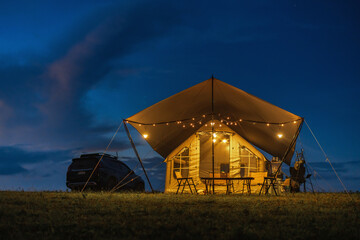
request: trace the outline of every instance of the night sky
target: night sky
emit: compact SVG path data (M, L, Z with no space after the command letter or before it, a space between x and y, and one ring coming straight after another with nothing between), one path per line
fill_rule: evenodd
M217 78L304 118L311 127L348 189L353 191L360 190L360 168L359 139L360 99L359 94L360 80L360 1L297 1L293 0L281 1L189 1L187 5L182 1L77 1L18 1L0 1L0 190L65 190L66 170L72 159L85 152L103 151L122 120L161 100L207 79L213 74ZM306 159L316 172L318 190L337 191L343 190L305 124L296 149L304 148ZM136 166L135 157L122 127L111 149L111 153L117 152L129 166ZM151 149L132 127L131 132L148 169L157 164L163 159ZM164 188L164 164L148 172L156 189Z

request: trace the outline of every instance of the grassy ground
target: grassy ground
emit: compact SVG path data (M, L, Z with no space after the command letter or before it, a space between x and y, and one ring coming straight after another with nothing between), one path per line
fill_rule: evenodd
M130 194L87 193L85 199L79 193L37 192L0 192L0 239L340 239L360 239L359 231L360 225L360 194L353 194L354 201L350 201L346 194L300 194L280 196L244 196L238 195L228 196L224 195L208 196L161 194Z

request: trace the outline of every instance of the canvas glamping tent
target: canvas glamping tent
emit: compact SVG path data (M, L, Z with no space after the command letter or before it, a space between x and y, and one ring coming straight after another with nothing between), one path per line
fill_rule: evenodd
M212 77L212 78L198 84L157 103L125 120L138 130L154 150L164 157L167 164L165 192L176 192L178 171L182 177L193 178L198 189L205 189L203 178L214 176L240 177L259 176L255 173L263 173L268 172L268 160L253 146L255 146L280 159L289 165L294 151L296 140L304 119L241 90ZM233 190L239 191L242 185L238 184Z

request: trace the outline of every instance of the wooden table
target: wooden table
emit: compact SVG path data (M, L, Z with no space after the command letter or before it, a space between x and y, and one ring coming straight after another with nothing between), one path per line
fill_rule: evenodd
M224 186L223 184L215 183L220 181L218 180L224 181L225 179L225 184L227 188L226 190L226 194L229 194L232 186L233 190L234 188L233 181L244 181L243 186L243 194L244 192L244 186L246 186L247 190L248 193L251 194L251 180L255 180L254 179L253 177L209 177L202 177L201 180L203 180L205 184L206 188L206 193L211 193L212 189L213 182L214 182L214 186Z

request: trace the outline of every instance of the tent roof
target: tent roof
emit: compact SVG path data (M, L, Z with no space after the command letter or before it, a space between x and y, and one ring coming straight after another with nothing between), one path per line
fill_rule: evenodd
M274 156L283 157L295 136L302 122L302 118L250 94L219 80L214 78L207 80L176 94L153 105L134 115L126 120L143 135L148 134L146 140L156 152L165 158L177 147L188 138L202 126L213 118L222 122L249 142L263 150ZM290 164L293 153L293 148L285 160L285 163Z

